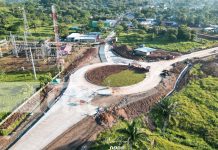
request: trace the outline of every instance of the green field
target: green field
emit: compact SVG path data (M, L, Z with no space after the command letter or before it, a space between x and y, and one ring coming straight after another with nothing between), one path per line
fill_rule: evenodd
M39 86L39 83L35 82L0 82L0 111L1 109L0 116L0 121L6 117L6 115L12 111L27 99L35 92L36 92L36 88L40 87Z
M0 76L0 111L1 109L0 116L0 121L3 119L12 111L27 99L34 93L37 91L35 90L39 88L41 83L39 80L34 80L34 77L32 73L1 73ZM37 76L38 79L42 76L49 76L49 73L38 73Z
M157 130L151 131L146 127L138 127L138 131L140 129L146 131L148 140L141 140L141 145L135 145L144 149L148 148L156 150L170 149L175 150L179 149L184 150L200 150L204 149L210 150L217 149L218 145L218 82L218 78L209 76L208 77L202 76L203 72L200 72L200 65L198 64L191 70L190 74L195 76L202 77L199 79L193 79L187 86L177 93L170 97L164 100L170 102L167 108L168 108L174 104L178 105L173 111L171 108L171 113L169 120L166 117L169 111L162 111L163 105L158 105L154 107L149 113L150 117ZM118 140L123 136L118 132L121 128L122 130L127 128L123 122L119 121L112 129L109 129L99 135L94 145L93 144L93 149L108 149L112 146L122 145L127 146L127 143ZM167 126L163 125L166 120L169 124ZM155 141L152 147L150 141ZM163 130L164 126L165 126L165 130Z
M34 75L31 73L18 73L14 72L12 73L1 73L0 76L0 82L39 82L34 79ZM37 78L39 79L40 76L48 75L50 73L44 72L46 73L40 72L42 73L37 72Z
M115 87L119 87L132 85L137 83L143 80L144 80L145 76L145 74L143 73L138 73L134 71L130 70L125 70L123 71L122 71L118 73L108 76L102 83L102 85L106 86Z
M147 47L149 47L166 50L168 51L181 52L188 52L192 51L196 49L203 49L214 46L214 45L218 44L218 41L214 41L202 40L198 42L192 41L180 41L172 42L168 41L163 37L156 37L152 40L150 40L150 38L151 34L146 33L144 34L140 34L136 32L132 32L128 33L121 33L119 37L118 36L118 40L117 44L120 45L126 44L134 48L136 48L140 45L143 44Z

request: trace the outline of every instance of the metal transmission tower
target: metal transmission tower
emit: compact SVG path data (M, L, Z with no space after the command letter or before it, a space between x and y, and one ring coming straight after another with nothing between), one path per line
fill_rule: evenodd
M13 36L11 32L10 33L10 37L13 48L13 55L16 55L14 56L19 57L18 54L18 49L16 43L14 34Z
M23 12L24 26L24 43L25 51L26 59L29 60L28 51L28 46L27 39L29 27L28 24L25 10L26 9L22 8Z
M52 13L53 23L55 36L55 40L57 51L56 52L57 58L57 62L59 59L59 53L60 49L59 38L59 34L58 25L57 16L57 12L55 6L56 5L52 5Z
M52 14L54 29L55 36L56 50L57 48L56 52L56 56L57 56L56 60L58 68L60 68L60 70L63 70L63 67L64 61L65 60L61 59L60 55L61 57L60 41L59 37L58 22L57 12L55 6L56 5L52 5Z
M24 42L25 52L27 60L29 60L28 51L28 45L27 38L29 31L28 33L29 28L26 15L25 9L23 7L23 12L24 26ZM32 65L34 76L35 80L37 80L36 72L35 67L35 66L32 53L31 46L29 49L30 57Z

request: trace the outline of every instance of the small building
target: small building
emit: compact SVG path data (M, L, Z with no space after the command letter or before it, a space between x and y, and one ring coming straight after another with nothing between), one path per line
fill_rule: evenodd
M67 41L71 42L75 42L90 43L94 43L98 41L100 37L100 32L89 32L91 33L83 34L77 33L73 33L68 36L67 37Z
M162 24L164 26L177 27L178 27L178 23L174 21L162 21L161 25Z
M135 18L135 15L132 13L128 13L127 15L126 13L126 19L127 17L130 21L131 20Z
M218 33L218 25L210 25L210 27L204 28L204 30L205 32Z
M83 35L84 36L76 37L74 40L74 42L89 43L93 43L97 42L97 38L93 36Z
M82 36L82 34L78 33L71 33L71 34L67 36L67 41L72 42L74 42L76 38Z
M156 24L156 20L152 18L149 18L144 21L141 21L140 24L146 26L152 26Z
M133 53L136 55L145 56L151 55L150 54L155 51L157 50L152 48L146 47L141 47L139 48L138 48L134 50L133 49Z
M116 25L117 21L115 20L107 19L105 22L109 24L109 27L114 27Z

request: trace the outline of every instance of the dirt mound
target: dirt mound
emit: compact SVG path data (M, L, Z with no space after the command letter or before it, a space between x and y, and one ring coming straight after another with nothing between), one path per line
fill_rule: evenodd
M181 56L181 54L176 52L169 52L162 50L157 50L153 52L149 55L145 57L147 58L146 59L150 61L163 60L170 60L176 58L176 57Z
M86 79L90 82L97 85L101 85L102 81L107 77L113 74L118 73L124 70L128 69L128 66L120 65L107 65L109 66L105 66L101 67L91 70L86 73Z
M130 48L126 45L121 45L123 46L114 46L113 50L112 48L113 52L122 57L135 60L139 60L142 58L138 56L134 56L132 53L132 49Z

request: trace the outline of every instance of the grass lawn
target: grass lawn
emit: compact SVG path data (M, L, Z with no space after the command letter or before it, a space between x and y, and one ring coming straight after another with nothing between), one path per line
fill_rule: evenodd
M119 87L131 85L135 84L143 80L144 80L145 76L145 74L143 73L136 73L135 71L129 70L125 70L123 71L122 71L118 73L108 76L102 83L102 85L106 86L115 87Z
M118 45L125 44L135 48L142 44L145 44L145 46L154 48L161 49L169 51L180 52L189 52L196 49L203 49L211 47L217 44L218 44L218 41L214 41L204 40L198 42L194 41L181 41L171 42L162 37L157 37L153 40L151 41L148 37L152 35L147 33L143 34L140 34L136 32L131 32L129 33L121 33L119 37L118 38Z
M21 104L27 99L34 93L36 92L36 89L40 87L40 83L38 80L34 80L34 78L33 74L29 73L8 73L4 74L1 74L0 77L0 121L4 119L8 114ZM38 79L40 76L46 75L49 73L38 73L37 75Z
M0 117L0 121L4 119L7 115L22 103L28 98L35 92L36 92L36 88L39 87L39 83L35 82L0 82Z

